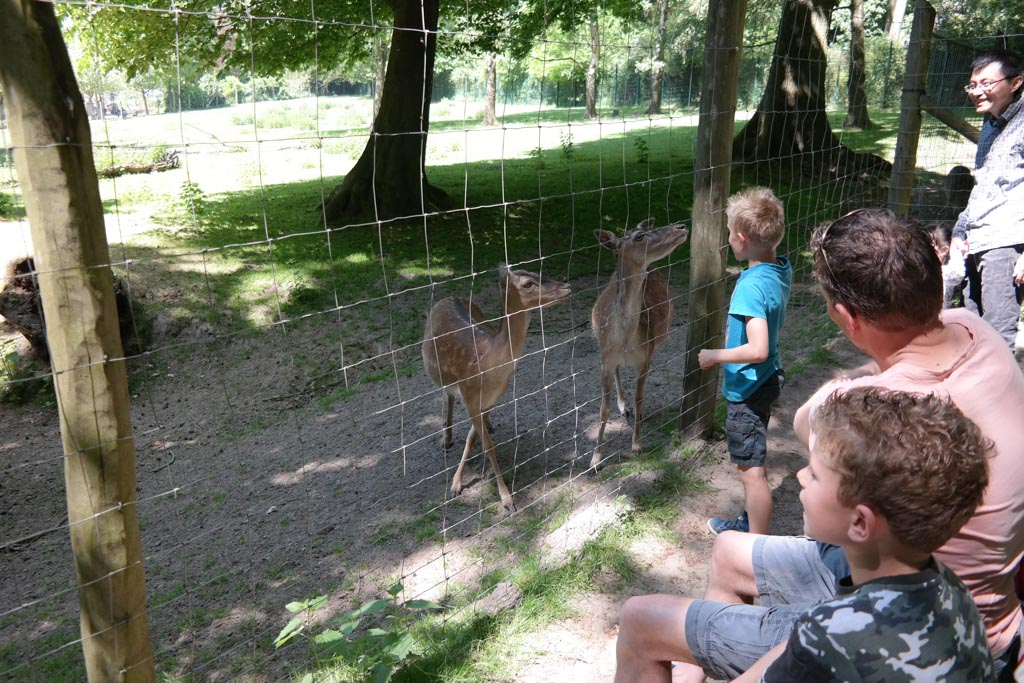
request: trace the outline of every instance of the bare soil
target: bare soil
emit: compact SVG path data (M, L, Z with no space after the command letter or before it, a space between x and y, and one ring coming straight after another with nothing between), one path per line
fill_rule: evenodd
M574 298L535 317L527 348L504 402L493 412L494 435L505 476L520 511L518 520L503 521L491 475L481 480L479 456L468 466L464 494L454 498L447 489L468 428L459 412L455 448L445 453L439 446L442 398L421 370L418 343L392 350L386 338L369 345L365 363L353 364L336 340L338 317L327 315L251 333L220 337L199 326L162 339L158 351L131 360L133 414L138 466L138 508L147 576L149 620L158 670L202 680L278 681L309 663L299 647L276 651L269 644L288 617L284 603L318 594L329 594L331 610L344 609L400 579L404 596L458 602L479 597L479 579L495 567L496 551L537 526L558 528L533 540L554 563L571 560L573 549L614 518L612 502L650 486L650 473L602 479L585 472L596 436L600 398L596 345L585 323L603 277L573 283ZM0 557L0 677L18 680L74 680L81 675L77 639L77 603L64 506L63 458L55 409L0 403L0 515L2 530ZM712 538L704 523L709 516L736 515L742 507L742 491L721 441L689 444L715 454L711 464L693 465L709 481L708 491L687 500L674 530L678 541L643 541L634 551L644 570L624 594L610 579L607 590L578 596L575 616L529 638L529 650L510 654L508 679L523 681L611 680L618 610L628 595L652 592L702 594ZM797 362L816 349L794 345L787 360L793 368L771 425L769 475L776 504L772 531L795 534L802 527L795 474L805 459L790 430L793 410L836 370ZM645 445L670 442L682 386L686 315L680 298L671 337L657 353L647 392ZM608 451L629 457L630 427L618 416L611 422ZM859 363L857 351L839 338L829 344L842 365ZM490 286L478 293L484 311L498 310ZM787 327L799 339L803 310L797 305ZM392 315L410 315L399 305ZM518 561L510 552L505 567Z

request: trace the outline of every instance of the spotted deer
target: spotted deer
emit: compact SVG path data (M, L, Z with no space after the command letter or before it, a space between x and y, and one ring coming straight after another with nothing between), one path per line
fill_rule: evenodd
M669 331L672 317L672 303L666 282L660 274L650 267L653 263L667 256L688 238L688 233L682 223L654 229L651 217L619 237L606 230L595 230L595 236L601 245L614 250L616 257L616 270L609 283L598 297L592 310L591 325L599 345L602 382L601 424L590 466L595 469L600 468L613 380L615 386L619 411L629 418L624 398L620 368L626 366L637 370L632 416L633 420L632 453L641 451L642 404L644 388L654 351L665 339Z
M523 270L510 270L503 263L498 269L502 311L499 327L494 329L476 305L465 299L447 298L436 303L429 312L422 347L422 356L427 373L435 384L444 388L447 400L444 414L443 447L447 449L452 443L452 418L455 394L459 395L469 415L471 426L459 464L452 480L451 489L454 494L461 494L463 470L478 436L493 469L503 508L508 512L515 512L515 506L503 479L489 432L490 422L489 413L507 387L517 361L523 353L532 310L568 298L572 292L568 284L545 279L535 273Z

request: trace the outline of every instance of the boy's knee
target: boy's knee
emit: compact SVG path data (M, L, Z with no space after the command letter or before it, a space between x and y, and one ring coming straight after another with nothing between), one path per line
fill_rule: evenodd
M710 565L709 588L728 591L743 599L757 595L757 589L754 576L753 557L753 543L757 535L733 531L727 531L718 535L714 540Z
M741 482L745 485L754 485L767 484L767 472L765 467L761 466L747 467L741 465L737 467Z

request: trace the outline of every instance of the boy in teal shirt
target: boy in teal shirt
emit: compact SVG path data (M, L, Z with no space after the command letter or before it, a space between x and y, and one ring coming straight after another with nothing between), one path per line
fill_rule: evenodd
M731 196L727 205L729 244L737 261L749 263L735 286L730 303L724 349L701 349L698 358L702 370L723 363L723 395L727 402L726 433L730 460L737 465L744 491L745 509L736 519L711 518L707 524L714 534L729 530L768 534L772 510L772 499L765 468L767 429L773 404L779 398L784 380L778 345L792 283L792 268L787 258L775 255L785 233L783 205L768 188L754 187Z

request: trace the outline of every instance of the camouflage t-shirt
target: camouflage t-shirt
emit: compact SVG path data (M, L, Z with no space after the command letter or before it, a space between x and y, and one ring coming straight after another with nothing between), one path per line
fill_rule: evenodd
M910 681L981 683L994 681L993 666L982 621L969 593L958 578L944 566L933 560L929 567L917 573L873 580L857 587L840 586L836 598L815 606L796 623L784 653L762 675L763 682L831 681L900 683Z

